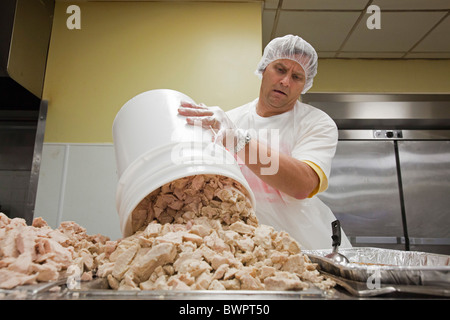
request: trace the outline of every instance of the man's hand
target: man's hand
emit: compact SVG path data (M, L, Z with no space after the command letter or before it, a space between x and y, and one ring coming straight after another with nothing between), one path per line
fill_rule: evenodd
M211 128L218 131L220 128L220 123L217 122L213 109L215 107L209 108L202 104L198 105L193 104L186 102L182 102L178 110L179 114L187 117L186 120L188 124L194 125L196 121L201 121L202 128Z
M305 199L316 188L319 182L319 178L313 169L309 165L280 152L273 150L265 144L260 142L252 137L252 139L248 145L237 154L251 170L265 182L276 189L285 193L297 199ZM236 145L238 130L222 109L218 107L208 107L204 105L195 105L188 103L182 103L178 111L180 115L186 116L187 123L193 125L201 124L203 128L211 129L216 133L215 141L219 142L229 150L233 150ZM260 155L276 160L278 165L276 171L272 174L262 174L260 170L268 165L261 162ZM250 161L250 154L257 155L256 162Z
M235 145L236 131L237 129L233 122L228 117L224 111L219 107L208 107L203 104L197 105L186 102L182 102L178 110L179 115L186 116L186 122L191 125L196 125L200 124L204 128L213 130L215 137L215 141L220 143L227 148L232 142L234 147Z

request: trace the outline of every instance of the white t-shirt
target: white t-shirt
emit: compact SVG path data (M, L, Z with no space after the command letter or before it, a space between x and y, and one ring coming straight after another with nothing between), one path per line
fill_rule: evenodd
M331 168L331 162L336 150L338 135L336 124L326 113L314 107L298 101L293 109L285 113L269 117L261 117L256 112L257 98L253 101L240 107L231 110L226 113L239 129L252 129L253 134L257 132L257 139L273 145L275 141L274 136L279 136L278 147L280 152L291 156L301 161L310 161L319 167L328 179ZM337 220L330 209L316 196L307 199L299 200L277 190L263 182L260 178L244 165L240 164L241 170L248 182L255 196L256 202L256 214L260 223L273 226L278 231L284 230L297 240L304 249L324 249L331 248L332 240L331 222ZM342 232L341 247L347 247L351 246L344 232ZM267 135L268 131L273 135Z

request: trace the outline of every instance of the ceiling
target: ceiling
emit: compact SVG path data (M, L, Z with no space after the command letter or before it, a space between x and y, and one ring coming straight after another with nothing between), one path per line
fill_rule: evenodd
M102 1L215 1L224 2L262 2L262 18L263 42L264 46L275 37L291 34L299 35L312 44L321 58L416 59L450 59L450 0L260 0L120 0L58 0L69 2ZM366 24L372 13L367 13L367 9L371 4L380 7L380 29L369 29Z
M263 14L263 42L265 46L272 38L288 34L297 34L312 44L321 58L349 58L406 59L417 58L450 59L450 0L265 0ZM373 15L372 10L367 13L367 9L371 4L380 7L380 29L369 29L366 24L367 20Z

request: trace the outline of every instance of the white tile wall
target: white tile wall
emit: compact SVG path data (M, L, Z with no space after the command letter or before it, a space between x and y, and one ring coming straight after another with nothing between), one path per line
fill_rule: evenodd
M122 237L120 230L119 220L115 205L115 195L117 180L116 167L113 144L49 144L45 143L43 149L34 217L42 216L52 228L57 228L62 221L74 221L86 228L88 234L95 234L99 233L109 237L114 240Z

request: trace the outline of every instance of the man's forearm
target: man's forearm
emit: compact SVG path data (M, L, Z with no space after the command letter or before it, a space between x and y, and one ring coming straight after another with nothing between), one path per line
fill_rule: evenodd
M266 183L274 188L291 196L297 199L303 199L308 197L319 184L319 178L315 171L307 164L296 159L288 155L279 152L269 147L265 144L253 138L238 154L239 158L243 161L247 167ZM278 165L277 170L267 170L268 165L267 160L278 161Z

